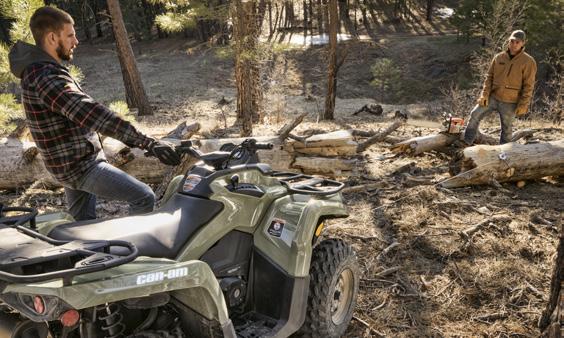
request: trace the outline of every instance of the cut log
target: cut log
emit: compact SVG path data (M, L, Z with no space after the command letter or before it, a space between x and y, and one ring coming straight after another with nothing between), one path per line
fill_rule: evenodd
M440 183L443 188L452 188L470 185L489 184L493 180L500 182L516 181L539 178L547 176L564 176L564 140L550 142L521 145L516 143L511 143L495 146L481 145L465 148L460 159L452 165L452 171L461 173Z
M55 182L48 173L45 168L43 160L36 150L35 143L27 141L22 141L16 138L4 138L0 140L0 189L14 189L19 188L39 180L43 180L47 182L55 184Z
M357 163L358 161L354 159L328 158L320 157L296 157L294 163L292 164L292 168L300 169L307 173L327 175L332 177L343 176L353 176L358 175Z
M14 189L26 186L36 181L41 180L52 185L59 186L46 170L42 159L34 143L11 138L0 139L0 189ZM111 138L105 138L103 142L103 148L109 162L133 176L147 183L160 183L165 175L169 172L170 167L161 164L156 158L144 156L144 151L137 149L130 149L120 142ZM282 148L277 136L271 137L261 137L255 138L260 142L269 142L275 145L273 150L258 151L261 161L270 164L274 170L288 170L293 160L293 154ZM214 139L198 141L201 151L206 152L217 150L222 144L231 142L237 144L243 141L243 137L234 139ZM179 144L181 140L173 139L163 139L172 143Z
M462 137L462 134L450 134L442 132L437 134L417 137L413 138L394 144L391 148L392 152L414 155L418 155L427 152L440 149L450 145ZM499 139L489 135L478 132L474 143L478 144L495 145L499 144ZM534 134L534 130L526 129L513 133L511 142L514 142L522 138L526 138L530 137Z
M474 144L499 145L499 137L494 137L490 135L484 134L478 131ZM516 132L512 134L511 142L514 142L522 138L529 138L534 135L535 131L531 129L525 129Z
M315 147L299 148L295 148L294 151L299 154L316 155L328 157L345 156L349 156L356 155L357 145L350 145L352 146L330 147Z
M289 142L294 149L305 148L328 147L339 147L356 146L357 144L353 138L352 132L349 130L340 130L332 132L323 134L319 134L311 136L305 139L305 142L301 142L297 141Z
M351 130L353 136L362 137L371 137L377 134L377 132L371 131L366 131L354 129L355 130ZM407 139L398 137L388 135L382 140L387 143L394 144L405 141Z
M430 135L412 138L405 141L394 144L391 148L393 152L406 154L413 155L417 155L426 152L439 149L453 143L456 140L461 136L458 134L454 134L440 133L438 134Z
M174 129L165 136L167 138L184 139L185 140L190 138L191 137L200 130L201 126L200 123L196 122L189 125L188 126L186 121L185 121L181 123Z

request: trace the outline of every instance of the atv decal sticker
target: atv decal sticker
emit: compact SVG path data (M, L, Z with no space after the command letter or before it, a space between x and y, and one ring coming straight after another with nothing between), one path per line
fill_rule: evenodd
M272 236L277 237L281 237L286 221L281 219L274 218L271 223L268 229L268 233Z
M185 180L183 186L183 191L185 192L189 192L193 190L200 182L202 179L202 177L198 175L190 174L192 175L188 175Z
M150 283L158 282L162 281L166 279L173 279L186 276L188 275L188 270L187 266L182 268L172 269L165 272L162 271L149 273L140 275L137 276L136 283L138 285L142 285Z

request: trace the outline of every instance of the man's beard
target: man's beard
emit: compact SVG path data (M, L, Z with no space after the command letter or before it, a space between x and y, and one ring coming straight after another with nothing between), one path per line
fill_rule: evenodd
M71 61L73 57L72 52L71 54L71 49L65 51L63 46L61 42L59 42L59 44L56 50L57 56L62 60L67 61Z

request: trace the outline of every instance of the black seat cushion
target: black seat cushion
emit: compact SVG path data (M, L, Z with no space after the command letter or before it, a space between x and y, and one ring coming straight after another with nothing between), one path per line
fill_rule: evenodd
M222 210L223 204L219 202L185 195L177 193L162 207L158 210L148 214L120 218L101 221L100 220L84 221L60 225L55 228L47 235L52 238L62 240L72 240L76 239L87 240L122 240L130 242L136 245L141 256L162 257L174 259L180 250L187 242L190 237L203 225L207 223Z

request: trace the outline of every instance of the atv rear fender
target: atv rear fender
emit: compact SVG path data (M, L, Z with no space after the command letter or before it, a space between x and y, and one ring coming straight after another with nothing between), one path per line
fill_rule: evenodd
M54 280L42 283L26 284L9 284L2 293L15 293L35 295L55 296L74 308L78 310L132 298L136 298L164 292L169 292L174 297L203 316L211 320L217 320L224 329L224 333L230 332L233 327L229 318L225 301L218 282L209 266L202 261L194 260L179 263L166 259L158 259L146 257L139 257L134 262L99 272L76 276L73 281L72 285L64 286L62 280Z

